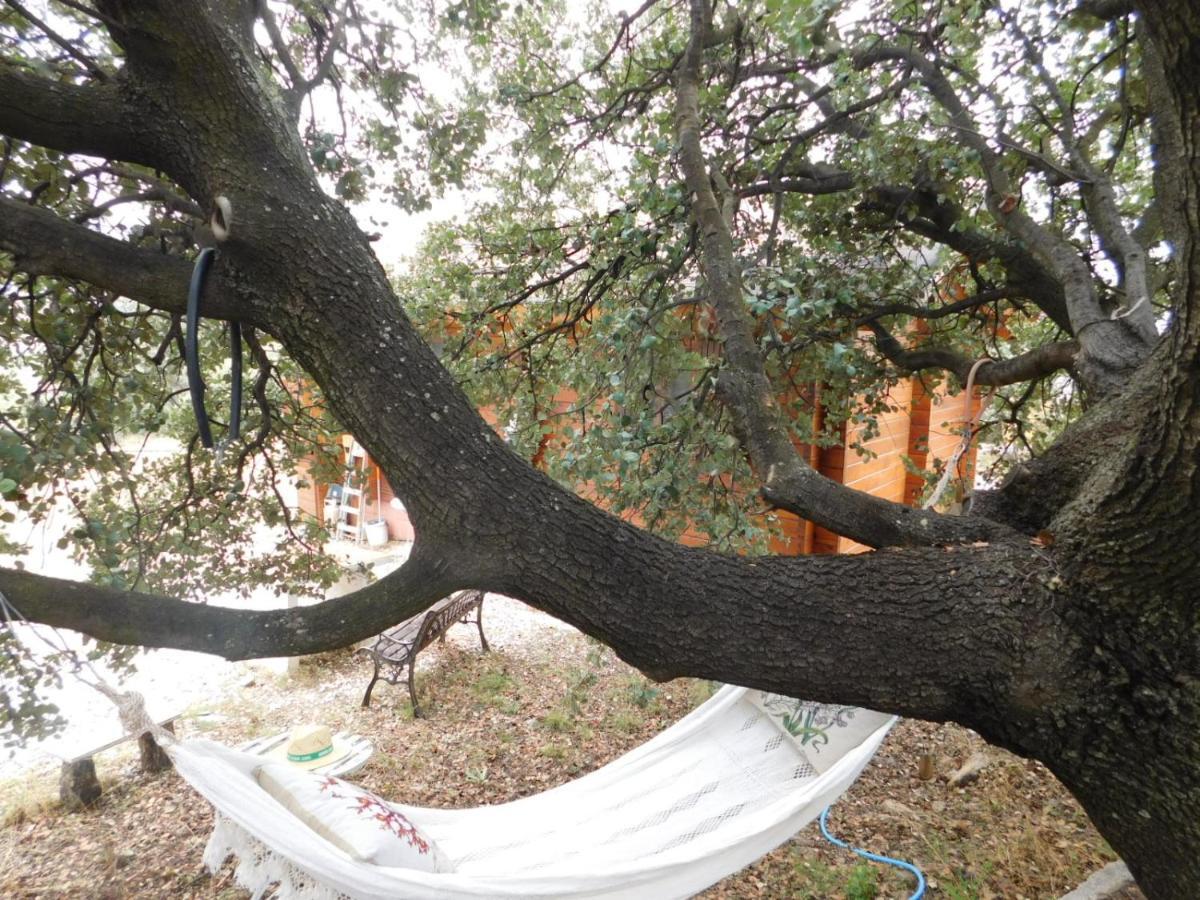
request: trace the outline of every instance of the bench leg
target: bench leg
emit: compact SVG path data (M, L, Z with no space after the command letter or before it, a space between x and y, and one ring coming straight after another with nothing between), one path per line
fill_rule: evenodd
M96 774L95 764L91 757L69 762L64 762L61 769L59 791L60 800L66 809L75 810L93 805L101 796L102 790Z
M414 676L415 664L415 657L408 663L408 677L407 681L414 718L423 717L418 704L415 688Z
M476 609L476 623L478 628L481 641L481 646L482 652L488 652L490 648L482 627L482 603Z
M379 678L380 670L377 660L374 666L374 673L366 689L361 705L364 708L369 708L372 691Z
M159 772L170 768L172 764L170 757L155 740L151 733L145 732L138 738L141 766L143 771L149 773ZM174 722L169 722L163 727L174 735Z

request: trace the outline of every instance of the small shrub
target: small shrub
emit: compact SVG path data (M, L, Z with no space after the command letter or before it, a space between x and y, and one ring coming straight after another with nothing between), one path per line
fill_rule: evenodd
M608 717L607 724L610 729L619 733L626 734L633 734L639 731L642 726L642 720L633 713L622 710L618 710Z
M978 876L966 870L960 870L942 884L942 888L948 900L980 900L985 883L992 867L986 863Z
M795 861L795 869L798 874L805 879L806 883L797 887L796 900L826 900L836 894L839 882L836 869L817 860L802 858Z
M482 699L486 699L509 690L513 685L513 680L504 672L486 672L477 679L472 686L472 692Z
M487 783L488 777L488 767L481 763L480 765L468 766L466 770L466 778L468 782L479 784Z
M471 685L471 692L478 701L492 707L499 709L507 714L512 714L521 707L519 702L513 698L504 695L515 688L514 680L507 674L503 672L485 672L476 679Z
M867 863L861 862L854 866L847 880L845 892L848 900L876 900L879 892L878 875L875 869Z
M573 721L572 717L567 711L555 709L549 712L541 718L540 723L542 727L554 732L565 732L571 729Z
M650 709L656 702L660 693L659 689L642 676L631 676L629 683L628 694L630 702L640 709Z

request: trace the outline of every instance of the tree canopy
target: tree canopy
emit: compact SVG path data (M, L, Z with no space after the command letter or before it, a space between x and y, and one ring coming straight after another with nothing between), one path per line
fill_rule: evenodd
M1079 798L1151 897L1187 897L1200 874L1200 622L1197 615L1197 305L1200 301L1200 21L1186 0L954 0L863 4L826 0L652 0L619 11L606 4L471 2L440 4L211 0L182 11L173 3L7 1L0 11L0 493L8 521L71 511L80 525L63 539L89 573L87 583L0 568L0 590L25 618L82 630L122 659L133 646L178 646L236 658L314 652L370 636L461 586L503 591L580 627L656 678L693 675L972 726L993 741L1045 762ZM976 493L963 515L907 507L847 489L814 471L796 445L833 441L845 421L871 429L903 378L960 391L971 373L995 395L979 427L1000 452L992 490ZM418 538L408 564L350 597L292 611L240 612L202 601L228 590L318 594L336 574L319 529L289 511L279 489L286 478L330 478L341 428L365 445L409 510ZM183 381L182 318L195 249L218 246L203 305L202 353L212 398L226 396L228 343L214 319L241 322L251 367L243 436L216 455L199 447ZM765 550L781 510L877 549L854 557L775 557ZM51 723L35 689L45 675L24 661L1 632L5 725L33 733ZM403 264L386 273L371 249L394 241L385 205L416 213L452 199L461 212L431 226ZM145 461L134 450L149 435L182 448ZM672 543L689 524L709 536L705 551ZM233 210L227 238L209 224L221 197ZM484 405L505 425L503 438L475 410Z

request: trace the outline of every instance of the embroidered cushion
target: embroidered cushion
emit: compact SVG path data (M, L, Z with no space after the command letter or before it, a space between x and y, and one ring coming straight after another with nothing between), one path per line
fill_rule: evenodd
M822 704L759 691L750 691L747 698L782 731L787 735L816 771L823 774L843 756L892 718L890 715L856 707Z
M430 839L407 818L380 797L335 777L308 772L283 763L268 763L259 768L256 776L261 787L315 832L356 860L382 866L400 867L428 872L448 872L454 869Z

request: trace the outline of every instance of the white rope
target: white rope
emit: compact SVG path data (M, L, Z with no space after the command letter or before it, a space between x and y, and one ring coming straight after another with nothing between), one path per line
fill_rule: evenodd
M148 732L160 743L171 744L178 743L175 735L155 722L147 712L143 695L136 691L122 691L107 682L89 661L81 659L58 630L52 626L40 626L33 629L33 633L57 654L66 658L72 664L68 673L80 683L86 685L106 697L116 706L119 718L125 733L132 736L139 736ZM31 649L25 644L16 628L17 624L32 625L7 598L4 594L0 591L0 608L14 640L31 662L39 664ZM47 627L58 641L57 645L38 629ZM86 668L93 680L84 677L81 673Z
M210 219L210 227L216 242L223 242L229 238L231 231L233 218L232 205L226 196L220 195L214 199L214 209Z
M973 440L976 414L972 403L976 376L982 365L992 362L987 358L980 358L974 362L969 372L965 389L964 414L964 428L962 440L948 461L932 495L922 505L923 510L934 508L941 500L952 480L956 476L959 463L963 457L969 450Z
M1135 303L1127 309L1119 307L1112 312L1110 318L1113 321L1128 317L1138 310L1143 305L1148 302L1147 297L1143 296Z

